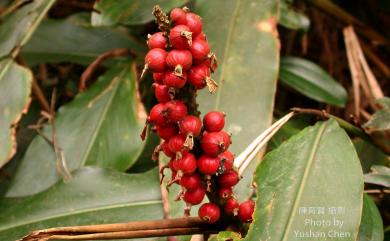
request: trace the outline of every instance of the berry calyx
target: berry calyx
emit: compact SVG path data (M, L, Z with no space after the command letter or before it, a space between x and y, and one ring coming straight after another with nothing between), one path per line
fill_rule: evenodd
M238 214L239 209L239 205L238 201L234 198L229 198L226 202L224 208L224 212L228 215L237 216Z
M211 157L204 155L202 155L198 160L198 170L203 174L208 175L212 175L216 174L217 171L219 166L219 159L216 157Z
M219 207L216 204L212 203L206 203L202 205L198 211L198 216L204 221L208 223L214 223L218 221L220 217L220 211Z
M252 218L255 206L255 202L251 200L246 200L248 201L245 201L239 205L238 216L239 219L243 222L252 222Z
M169 39L171 44L174 49L189 49L192 44L192 33L189 28L185 25L178 25L171 29L169 35Z
M218 111L210 111L204 116L203 121L204 128L209 132L217 132L221 131L224 127L225 123L225 113Z
M228 170L230 171L227 171L218 177L218 181L221 187L228 187L228 188L233 186L237 184L239 180L239 177L237 172L233 170Z
M207 42L203 40L198 39L194 41L193 41L191 46L190 49L194 62L195 63L200 63L207 59L210 50L209 46Z
M148 35L147 46L148 44L149 49L159 48L164 49L166 48L168 44L167 43L167 39L164 35L163 32L157 32L152 35Z
M184 71L182 74L182 76L178 76L172 71L167 71L164 77L163 81L165 85L170 87L179 89L183 87L186 83L187 75Z
M171 21L176 25L186 24L186 13L183 9L177 8L175 8L171 10L170 17Z
M222 199L226 199L225 200L231 197L232 197L233 193L233 191L231 187L224 187L220 188L218 192L218 196Z
M193 37L195 37L202 32L202 22L200 16L196 14L192 13L187 13L186 16L186 26L188 26L193 35Z
M200 136L199 135L202 127L202 123L198 117L190 115L189 115L179 122L179 125L180 133L186 136L186 140L184 146L185 146L191 150L192 148L193 150L194 142L194 137Z
M167 118L172 122L177 122L182 120L186 116L188 111L186 105L181 101L177 100L173 100L168 102L165 104Z
M174 136L178 134L178 130L177 125L171 124L164 126L156 126L156 131L158 135L161 139L168 140Z
M188 79L189 83L193 85L197 89L203 89L207 85L210 93L214 93L217 89L218 85L212 78L211 80L210 74L209 67L203 64L198 65L194 66L189 70L188 76Z
M156 48L149 50L145 57L145 63L144 72L148 69L154 72L164 72L167 66L167 62L166 61L168 54L166 51L160 48Z
M198 188L186 191L183 196L183 200L187 203L192 205L196 205L200 204L203 200L206 192L205 188L201 187L198 187Z
M155 83L153 84L155 96L157 100L161 103L165 103L169 101L174 98L175 91L166 85L162 85Z
M182 50L174 49L169 52L166 57L166 62L167 66L174 70L174 72L177 76L181 77L183 76L183 72L190 69L192 64L192 56L190 51L188 50ZM160 72L162 71L157 71Z
M180 185L187 190L192 190L201 187L202 183L200 175L198 173L194 173L192 174L187 174L182 176L179 182Z
M203 137L201 141L201 147L204 153L212 157L216 157L227 149L227 147L225 143L224 136L219 132L211 132L203 135Z

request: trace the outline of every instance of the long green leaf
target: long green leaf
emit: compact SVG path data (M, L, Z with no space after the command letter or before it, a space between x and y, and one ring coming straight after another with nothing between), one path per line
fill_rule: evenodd
M60 226L67 226L110 223L162 218L162 209L157 170L153 169L147 173L139 174L126 174L110 170L106 170L98 168L86 167L75 172L73 180L69 183L65 184L61 181L56 184L44 192L25 198L6 198L0 199L0 240L14 240L21 237L34 230Z
M202 91L198 98L200 110L204 115L207 111L214 110L224 111L227 115L226 130L233 134L231 150L238 154L260 133L270 125L272 119L273 107L279 63L279 45L276 27L278 5L277 1L231 0L221 2L201 0L196 2L195 12L202 16L204 29L212 50L217 55L220 65L213 77L220 84L216 95L209 95L206 91ZM248 168L236 190L240 199L246 198L250 191L250 184L252 180L252 176L256 163Z
M390 99L389 97L385 97L385 98L377 100L377 101L381 106L382 104L382 109L376 111L369 121L362 126L368 131L370 132L379 131L383 131L390 130Z
M305 15L292 9L287 2L282 0L280 3L280 13L278 23L284 27L291 29L296 30L308 31L310 27L310 19Z
M366 183L381 185L385 187L390 187L390 168L385 166L375 165L371 167L371 172L367 174L365 174L364 179Z
M383 241L384 239L383 222L377 207L373 200L369 196L365 194L363 200L363 212L357 241Z
M347 94L344 88L337 82L325 71L318 65L310 61L297 57L282 57L280 65L280 72L279 77L282 82L306 96L315 100L341 107L345 106L347 99Z
M12 59L8 58L0 61L0 168L16 153L15 129L16 125L20 118L23 112L25 112L30 102L30 90L33 76L29 69L19 66Z
M56 125L58 142L64 153L70 172L84 166L97 166L111 168L122 171L126 170L133 165L142 151L144 144L139 137L144 122L144 118L139 117L138 103L135 86L135 77L130 68L130 64L116 66L99 79L89 90L76 96L74 100L60 109L55 120ZM42 137L37 136L32 142L20 164L6 195L10 197L29 195L43 190L49 187L61 178L56 170L56 156L51 146L47 144ZM42 132L51 138L51 126L46 126Z
M363 177L361 167L355 150L345 131L340 128L335 120L317 123L315 126L306 128L301 132L285 142L278 148L267 154L265 158L256 171L255 178L258 188L254 221L251 225L245 240L250 241L259 240L280 241L316 240L315 235L320 240L336 240L335 235L344 235L342 240L349 241L356 240L362 212L363 196Z

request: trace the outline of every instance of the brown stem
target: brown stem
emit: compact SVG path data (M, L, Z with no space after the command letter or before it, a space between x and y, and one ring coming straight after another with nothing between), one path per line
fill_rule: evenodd
M169 217L169 200L168 191L164 188L162 184L164 175L164 169L168 166L163 164L161 158L158 159L160 174L162 174L162 175L160 183L160 189L163 206L163 215L164 219L168 219Z
M168 17L164 12L159 5L157 5L153 7L153 12L152 12L155 17L155 21L157 24L159 29L167 34L169 32L170 26L170 22Z
M50 111L50 107L48 101L47 101L45 96L36 79L37 78L33 78L32 85L32 91L42 109L48 112Z

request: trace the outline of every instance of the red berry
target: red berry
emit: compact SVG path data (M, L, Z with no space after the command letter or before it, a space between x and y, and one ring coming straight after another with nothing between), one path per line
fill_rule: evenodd
M173 8L170 14L170 18L175 25L184 24L186 24L186 13L183 9L177 8Z
M162 126L156 126L157 133L160 138L165 140L169 140L169 139L177 134L178 134L178 129L176 124L168 124L170 125Z
M202 155L198 160L198 167L199 171L203 174L209 175L213 175L216 174L217 171L219 166L219 159L215 157L211 157L204 155Z
M175 153L170 150L169 145L167 141L164 141L161 145L161 149L166 156L171 158L175 157Z
M183 200L188 203L192 205L196 205L201 203L202 202L206 192L205 188L201 187L199 187L197 188L192 190L188 190L184 193Z
M170 30L169 39L171 44L174 49L189 49L192 42L192 34L189 28L185 25L177 25Z
M207 59L209 54L210 50L209 46L207 42L203 40L196 40L194 41L193 41L191 46L190 49L193 59L194 63L200 63Z
M181 121L187 114L187 108L185 104L181 101L177 100L173 100L166 103L165 106L167 113L167 117L170 121L175 122Z
M230 187L222 187L224 188L220 188L218 192L218 196L222 199L226 199L230 198L233 194L232 188Z
M239 208L239 204L237 200L233 198L231 198L227 200L224 207L224 210L227 215L231 215L236 216L238 213Z
M224 128L225 122L224 117L225 119L225 115L223 112L215 111L210 111L204 116L203 120L203 124L205 128L208 132L218 132L222 130Z
M163 80L165 73L165 72L158 73L156 72L154 73L153 74L153 79L155 83L159 84L163 84Z
M179 182L179 184L187 190L191 190L195 189L199 187L201 187L202 183L200 175L197 173L192 173L194 174L190 174L184 175L182 176Z
M172 71L167 71L163 80L164 84L170 87L179 89L180 88L184 87L184 86L186 82L187 76L186 72L184 72L183 71L182 76L178 76Z
M179 50L175 49L170 51L167 55L166 59L166 63L170 68L175 69L175 73L179 76L183 76L182 75L183 72L190 69L192 65L192 56L190 51L188 50Z
M229 151L226 151L217 156L223 164L224 168L224 171L227 171L232 169L233 168L234 160L234 155L233 153Z
M147 66L147 68L151 70L153 72L161 72L165 71L166 67L166 60L168 55L166 51L160 48L155 48L150 50L149 51L145 57L145 62Z
M199 135L202 127L202 123L198 117L190 115L187 115L184 119L179 122L179 125L180 133L184 135L192 134L195 137Z
M153 85L154 89L155 96L157 100L161 103L164 103L170 101L172 98L172 94L169 87L165 85L162 85L154 83Z
M202 32L196 36L193 40L193 41L198 40L208 41L207 40L207 39L206 35Z
M157 32L152 35L150 35L147 41L147 46L148 44L149 49L159 48L164 49L167 47L167 39L163 34L163 32Z
M149 121L156 125L163 125L167 123L167 111L165 105L161 103L159 103L152 107L152 108L149 115Z
M169 150L174 153L183 153L181 152L185 151L183 146L185 141L185 137L182 135L176 135L172 137L171 137L168 142Z
M238 216L239 219L243 222L252 222L252 217L255 207L255 202L251 200L246 200L248 201L245 201L239 205Z
M204 135L201 141L201 147L205 154L214 157L218 156L220 153L224 152L227 148L224 141L224 136L219 132L211 132L204 134Z
M230 171L227 171L218 177L218 181L221 187L231 187L237 184L239 180L239 177L237 173L233 170L228 170Z
M218 206L216 204L212 203L206 203L202 205L198 211L198 216L203 220L208 223L214 223L218 221L220 217L220 210Z
M174 161L174 166L176 170L180 171L184 174L190 174L196 171L197 165L196 159L193 154L192 154L188 152L183 154L181 159L175 160Z
M196 89L201 89L205 87L206 85L206 78L210 77L210 73L209 69L206 65L200 64L202 65L198 65L194 66L189 70L188 75L188 82L193 85Z
M202 22L200 16L196 14L192 13L187 13L186 16L186 24L189 28L193 35L193 37L195 37L202 32Z
M224 131L221 131L219 132L222 137L224 144L225 148L228 149L231 143L231 134L228 134L228 133Z

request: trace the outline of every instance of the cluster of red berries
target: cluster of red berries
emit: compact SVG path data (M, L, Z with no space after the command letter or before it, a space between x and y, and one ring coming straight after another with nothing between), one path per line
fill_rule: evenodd
M220 206L226 215L237 216L242 222L251 222L254 208L254 201L247 201L239 204L233 193L233 188L238 182L240 178L233 165L234 155L228 149L231 143L230 135L223 130L225 123L225 114L217 111L207 112L202 121L198 116L189 114L189 109L185 102L177 98L177 93L189 86L197 90L208 86L210 92L215 92L217 85L209 76L216 68L215 55L211 54L205 35L202 31L202 22L200 16L189 12L187 8L182 9L176 8L171 11L170 16L172 27L168 33L158 32L148 37L147 43L150 49L145 58L145 68L153 72L155 98L160 102L152 107L147 122L153 124L153 128L162 140L161 144L157 147L154 154L158 154L161 151L171 159L167 167L172 171L172 176L167 186L177 183L182 187L182 191L177 198L186 201L186 214L189 214L190 206L201 204L206 194L212 202L204 204L199 209L199 217L210 223L218 221L221 215ZM160 172L164 173L164 167Z

